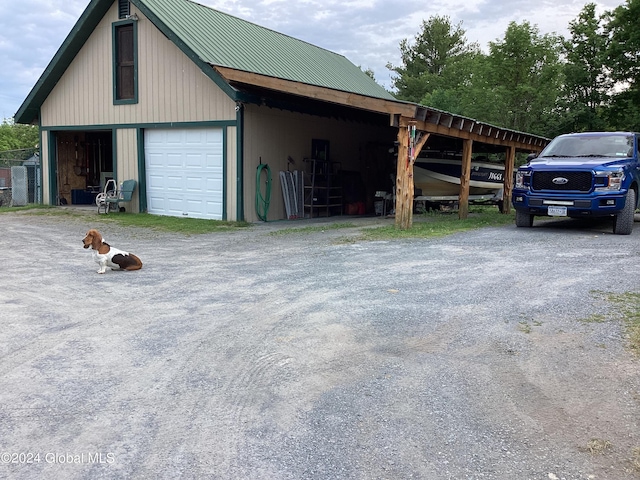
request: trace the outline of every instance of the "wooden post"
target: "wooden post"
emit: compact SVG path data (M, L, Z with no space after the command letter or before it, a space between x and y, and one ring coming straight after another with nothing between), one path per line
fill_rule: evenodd
M471 166L471 157L473 140L469 139L463 140L462 163L460 182L459 209L459 219L465 219L468 217L469 205L469 193Z
M396 183L395 220L395 228L408 229L412 227L413 215L414 181L413 170L415 159L428 139L429 134L425 132L421 132L419 139L414 123L405 119L401 119L398 132L398 153Z
M506 214L510 213L511 199L511 195L513 187L513 176L515 160L515 147L511 146L507 147L506 154L504 176L503 199L503 204L502 213Z

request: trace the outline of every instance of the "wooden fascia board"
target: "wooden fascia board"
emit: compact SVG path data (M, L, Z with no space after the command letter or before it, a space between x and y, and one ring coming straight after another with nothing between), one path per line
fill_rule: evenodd
M477 133L466 131L443 125L409 119L402 119L404 120L414 122L417 129L430 133L450 137L470 140L493 145L510 146L520 150L535 151L540 151L546 146L537 141L535 137L531 136L522 135L515 139L508 139L507 135L513 132L501 131L496 128L490 128L488 132L494 135L482 135Z
M382 99L311 85L293 81L219 66L213 66L216 71L229 82L237 82L304 97L370 111L392 115L397 114L414 118L416 114L417 106L413 104Z

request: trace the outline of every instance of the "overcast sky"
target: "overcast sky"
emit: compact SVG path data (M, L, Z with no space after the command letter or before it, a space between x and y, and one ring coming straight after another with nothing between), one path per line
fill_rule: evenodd
M413 39L420 29L422 21L436 15L450 17L453 25L461 21L469 42L477 42L485 51L489 42L502 38L510 21L522 22L526 20L539 28L541 34L555 33L567 36L569 21L574 20L587 2L582 0L468 0L464 2L449 0L232 0L198 0L198 2L263 26L300 39L343 55L360 67L373 70L377 81L387 88L391 88L390 73L386 67L387 63L399 65L399 43L404 39ZM88 4L90 0L0 0L0 118L12 118ZM622 0L597 0L598 12L610 10L625 2Z

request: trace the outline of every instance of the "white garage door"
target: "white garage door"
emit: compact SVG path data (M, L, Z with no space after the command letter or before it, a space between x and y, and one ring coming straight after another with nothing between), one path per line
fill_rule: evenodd
M147 193L147 207L149 213L161 215L180 216L221 220L223 216L223 143L222 128L198 128L194 129L150 129L145 131L145 146Z

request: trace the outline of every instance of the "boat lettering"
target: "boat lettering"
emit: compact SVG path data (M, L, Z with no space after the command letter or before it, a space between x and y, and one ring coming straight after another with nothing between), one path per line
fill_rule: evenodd
M489 172L489 179L492 180L498 181L502 181L502 173L493 172Z

